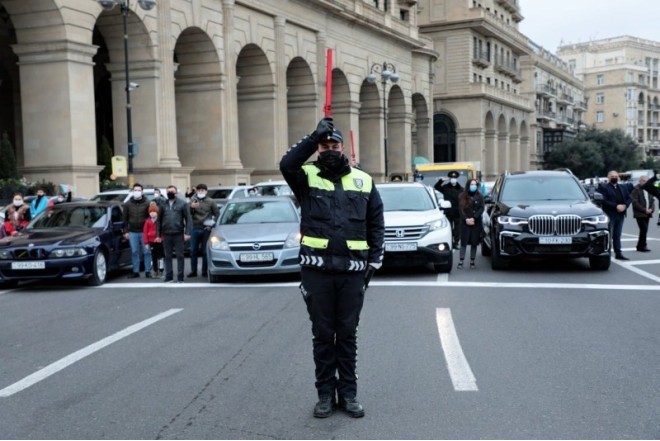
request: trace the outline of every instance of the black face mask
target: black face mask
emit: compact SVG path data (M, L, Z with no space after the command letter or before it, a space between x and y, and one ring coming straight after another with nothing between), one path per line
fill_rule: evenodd
M331 171L339 171L344 164L343 156L340 151L332 150L327 150L319 153L318 161L321 166Z
M167 192L167 198L170 200L174 200L176 197L176 193L171 192Z
M609 180L611 184L617 184L618 182L618 178L612 178Z

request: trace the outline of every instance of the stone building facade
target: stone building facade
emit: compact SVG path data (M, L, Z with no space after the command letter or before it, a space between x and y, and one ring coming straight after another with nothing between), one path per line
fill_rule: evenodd
M351 133L357 162L378 179L384 179L384 140L388 141L388 160L390 173L409 173L412 156L433 156L434 70L437 57L432 40L419 32L417 2L408 0L382 2L363 0L158 0L155 8L147 12L130 0L128 19L128 55L131 81L140 85L131 92L132 131L137 154L134 158L135 181L159 186L173 183L182 189L202 181L210 185L244 183L281 178L276 164L287 147L312 130L321 116L325 95L326 48L333 49L332 110L337 125L345 132L347 150ZM95 0L0 0L0 131L7 132L16 147L19 167L27 179L71 183L82 196L94 194L99 188L97 146L102 138L110 140L116 155L127 155L127 127L122 16L118 7L107 12ZM506 115L507 140L514 136L516 162L519 142L526 146L527 129L512 111L525 106L514 104ZM366 81L373 68L386 62L394 66L400 79L396 84ZM502 112L483 117L492 123L484 135L501 142L494 128ZM476 122L463 131L471 139L478 139Z
M660 73L660 43L631 36L621 36L580 43L560 46L556 54L572 67L579 78L583 81L585 89L590 97L589 108L584 119L586 123L603 130L621 129L638 142L644 155L660 156L660 85L658 80Z

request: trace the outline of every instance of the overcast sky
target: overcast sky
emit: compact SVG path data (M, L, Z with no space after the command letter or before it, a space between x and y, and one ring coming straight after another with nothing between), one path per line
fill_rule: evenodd
M525 17L519 26L519 30L534 42L555 53L560 44L578 43L624 35L629 35L660 42L660 0L519 0L521 14Z

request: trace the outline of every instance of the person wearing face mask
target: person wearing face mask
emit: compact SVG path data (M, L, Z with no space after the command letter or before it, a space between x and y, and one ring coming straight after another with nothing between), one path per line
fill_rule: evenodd
M45 194L44 188L39 187L36 193L37 198L33 199L30 205L30 215L32 219L38 214L46 209L48 205L49 198Z
M153 267L152 277L157 278L161 276L160 267L160 261L163 257L163 252L162 237L157 234L157 223L159 210L157 202L151 201L148 209L149 217L145 220L143 228L143 242L146 249L147 247L152 257L152 269Z
M470 246L470 269L474 269L475 265L476 251L480 241L482 229L482 215L484 211L484 201L483 196L479 189L478 181L473 179L468 182L466 190L462 192L459 198L459 208L461 228L461 241L459 255L459 262L457 268L462 270L468 243Z
M167 186L167 201L161 204L157 227L158 236L162 235L163 241L165 272L164 282L174 282L173 265L173 252L176 256L177 260L177 283L183 283L184 279L184 242L190 238L192 227L192 220L189 205L181 198L177 197L178 189L173 185Z
M151 278L152 262L150 250L145 248L143 244L143 228L145 220L149 217L148 211L149 201L143 195L143 188L141 184L135 183L132 189L132 196L124 203L123 208L124 236L129 241L132 253L132 272L127 278L140 278L140 256L143 256L144 265L146 278Z
M196 188L196 193L191 198L190 209L192 220L192 232L190 240L190 255L191 271L186 277L197 277L198 259L200 253L199 249L201 245L202 267L202 277L207 277L208 264L207 260L206 245L210 235L214 221L218 218L219 210L215 201L207 196L208 188L206 184L199 184Z
M72 194L71 187L66 184L60 184L60 190L57 196L50 199L48 203L48 208L58 204L66 202L72 202Z
M24 202L22 193L18 192L13 194L13 203L9 205L5 212L4 233L8 236L16 236L29 222L31 220L30 207L26 204Z
M464 190L458 181L459 173L456 171L451 171L448 173L449 183L445 182L441 177L433 187L438 191L443 194L445 200L449 201L451 204L451 208L443 210L450 224L452 230L453 248L457 249L459 245L461 226L459 208L459 196Z
M382 265L384 236L383 204L372 178L365 172L349 165L349 160L344 154L343 134L334 127L332 118L324 118L319 122L315 131L290 148L281 159L280 170L300 204L301 215L300 234L301 290L312 325L316 386L319 399L312 414L318 418L329 417L336 405L352 417L364 417L364 409L357 399L357 329L367 284L373 272ZM313 163L304 163L315 151L319 155Z
M623 225L625 219L628 206L633 202L627 186L619 184L619 175L617 171L613 170L607 173L608 182L600 184L598 190L603 196L602 207L603 211L608 215L610 221L609 226L610 234L612 238L613 248L615 252L615 258L619 260L630 260L622 254L621 245L621 237Z

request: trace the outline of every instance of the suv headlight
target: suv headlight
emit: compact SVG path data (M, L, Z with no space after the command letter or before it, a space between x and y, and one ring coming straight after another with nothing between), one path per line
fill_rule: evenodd
M500 216L496 219L500 225L524 225L528 224L528 220L527 218L523 218L510 216Z
M83 248L66 248L62 249L57 249L50 252L50 257L58 258L71 257L83 256L87 255L87 251Z
M449 225L448 221L445 216L443 218L433 221L429 222L425 224L429 229L429 231L433 231L448 227Z
M228 242L225 241L223 237L217 236L211 236L209 240L212 249L225 251L229 251L230 249Z
M295 248L300 247L300 242L301 236L300 232L293 232L288 235L286 240L284 244L284 248Z
M582 218L582 223L593 225L606 224L610 221L607 215L603 214L599 215Z

